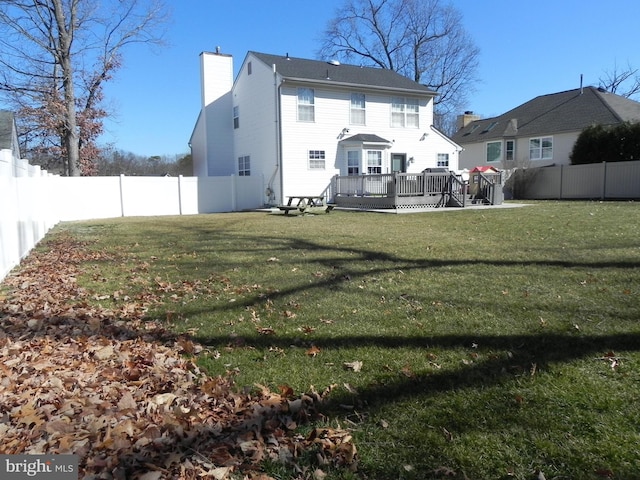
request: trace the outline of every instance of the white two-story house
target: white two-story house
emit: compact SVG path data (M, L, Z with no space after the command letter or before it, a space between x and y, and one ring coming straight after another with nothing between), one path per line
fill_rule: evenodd
M263 179L264 205L276 205L289 195L321 195L336 175L363 175L398 172L420 172L426 168L444 167L454 171L458 169L458 157L461 147L433 127L433 100L436 93L424 86L389 70L251 52L246 57L235 79L232 56L218 52L201 54L202 108L190 140L195 176L257 176Z

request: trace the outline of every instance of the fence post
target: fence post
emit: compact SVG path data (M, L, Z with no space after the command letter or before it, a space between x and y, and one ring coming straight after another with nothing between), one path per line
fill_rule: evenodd
M602 165L603 170L602 175L603 181L602 185L602 189L601 200L605 200L606 198L606 192L607 172L607 162L603 160Z
M125 175L121 173L120 178L119 184L120 192L120 196L121 216L123 217L125 216L124 195L124 179Z
M179 175L178 178L178 195L179 211L179 215L183 215L182 188L182 183L183 175Z
M559 198L561 201L563 197L564 181L564 167L561 163L560 168L560 185Z
M231 177L231 196L232 206L231 204L232 209L231 209L234 213L236 210L237 203L236 198L236 184L237 180L236 175L232 174Z

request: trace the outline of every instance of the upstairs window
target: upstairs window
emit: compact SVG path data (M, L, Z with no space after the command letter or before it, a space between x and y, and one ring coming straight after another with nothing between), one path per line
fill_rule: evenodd
M396 127L419 128L419 103L417 99L413 98L397 97L392 97L391 120L391 126Z
M250 176L250 156L242 156L238 158L238 175L241 176Z
M314 90L310 88L298 88L298 121L305 122L315 122L315 99Z
M233 123L234 129L238 129L239 127L239 108L240 107L237 106L233 107Z
M553 158L553 137L542 137L540 138L531 138L529 144L530 142L530 160L544 160Z
M311 170L325 170L325 150L309 150L308 155L308 168Z
M515 140L507 140L505 143L505 160L508 161L514 161L515 159Z
M419 128L419 104L417 99L412 98L408 98L406 101L406 126L409 128Z
M391 125L393 127L405 127L405 106L403 97L393 97L392 102Z
M365 95L360 93L352 93L351 96L350 119L350 124L355 125L365 125L366 119L366 110Z

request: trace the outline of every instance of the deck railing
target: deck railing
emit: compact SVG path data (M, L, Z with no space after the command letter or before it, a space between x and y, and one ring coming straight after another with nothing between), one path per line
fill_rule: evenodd
M452 174L444 173L428 173L407 173L379 174L352 176L335 176L335 183L336 187L334 194L338 196L384 196L388 197L399 196L412 196L437 195L448 189L449 179Z
M324 192L339 206L367 209L386 208L404 209L411 208L452 206L462 207L472 203L485 203L496 204L501 203L501 187L500 176L492 177L481 175L475 178L477 184L471 185L453 172L422 172L420 173L402 173L349 176L335 176L331 186ZM475 192L469 191L475 187Z

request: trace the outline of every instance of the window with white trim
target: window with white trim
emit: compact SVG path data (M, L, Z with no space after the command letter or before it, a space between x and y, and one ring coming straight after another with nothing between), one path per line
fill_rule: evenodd
M233 123L234 129L238 129L239 127L239 108L238 106L234 106L233 109Z
M298 88L298 121L305 122L315 122L315 98L314 89L308 88Z
M309 150L308 155L308 168L311 170L325 170L325 150Z
M449 154L447 153L438 153L437 156L437 167L449 167Z
M505 160L508 161L514 161L515 159L515 140L506 140L505 145Z
M502 158L502 141L496 141L492 142L486 142L486 159L487 163L499 162Z
M541 137L539 138L531 138L529 142L529 156L530 160L544 160L553 158L553 137Z
M419 104L418 99L412 98L406 98L406 126L409 128L419 128Z
M348 150L347 153L347 176L356 176L360 174L360 164L361 152L358 150Z
M382 151L378 150L368 150L367 153L367 174L382 174Z
M241 176L250 176L250 156L242 156L238 158L238 175Z
M365 94L359 93L351 93L350 120L350 124L355 125L365 125L366 119L366 111Z
M391 126L396 127L419 128L419 102L417 98L392 97L391 112Z

